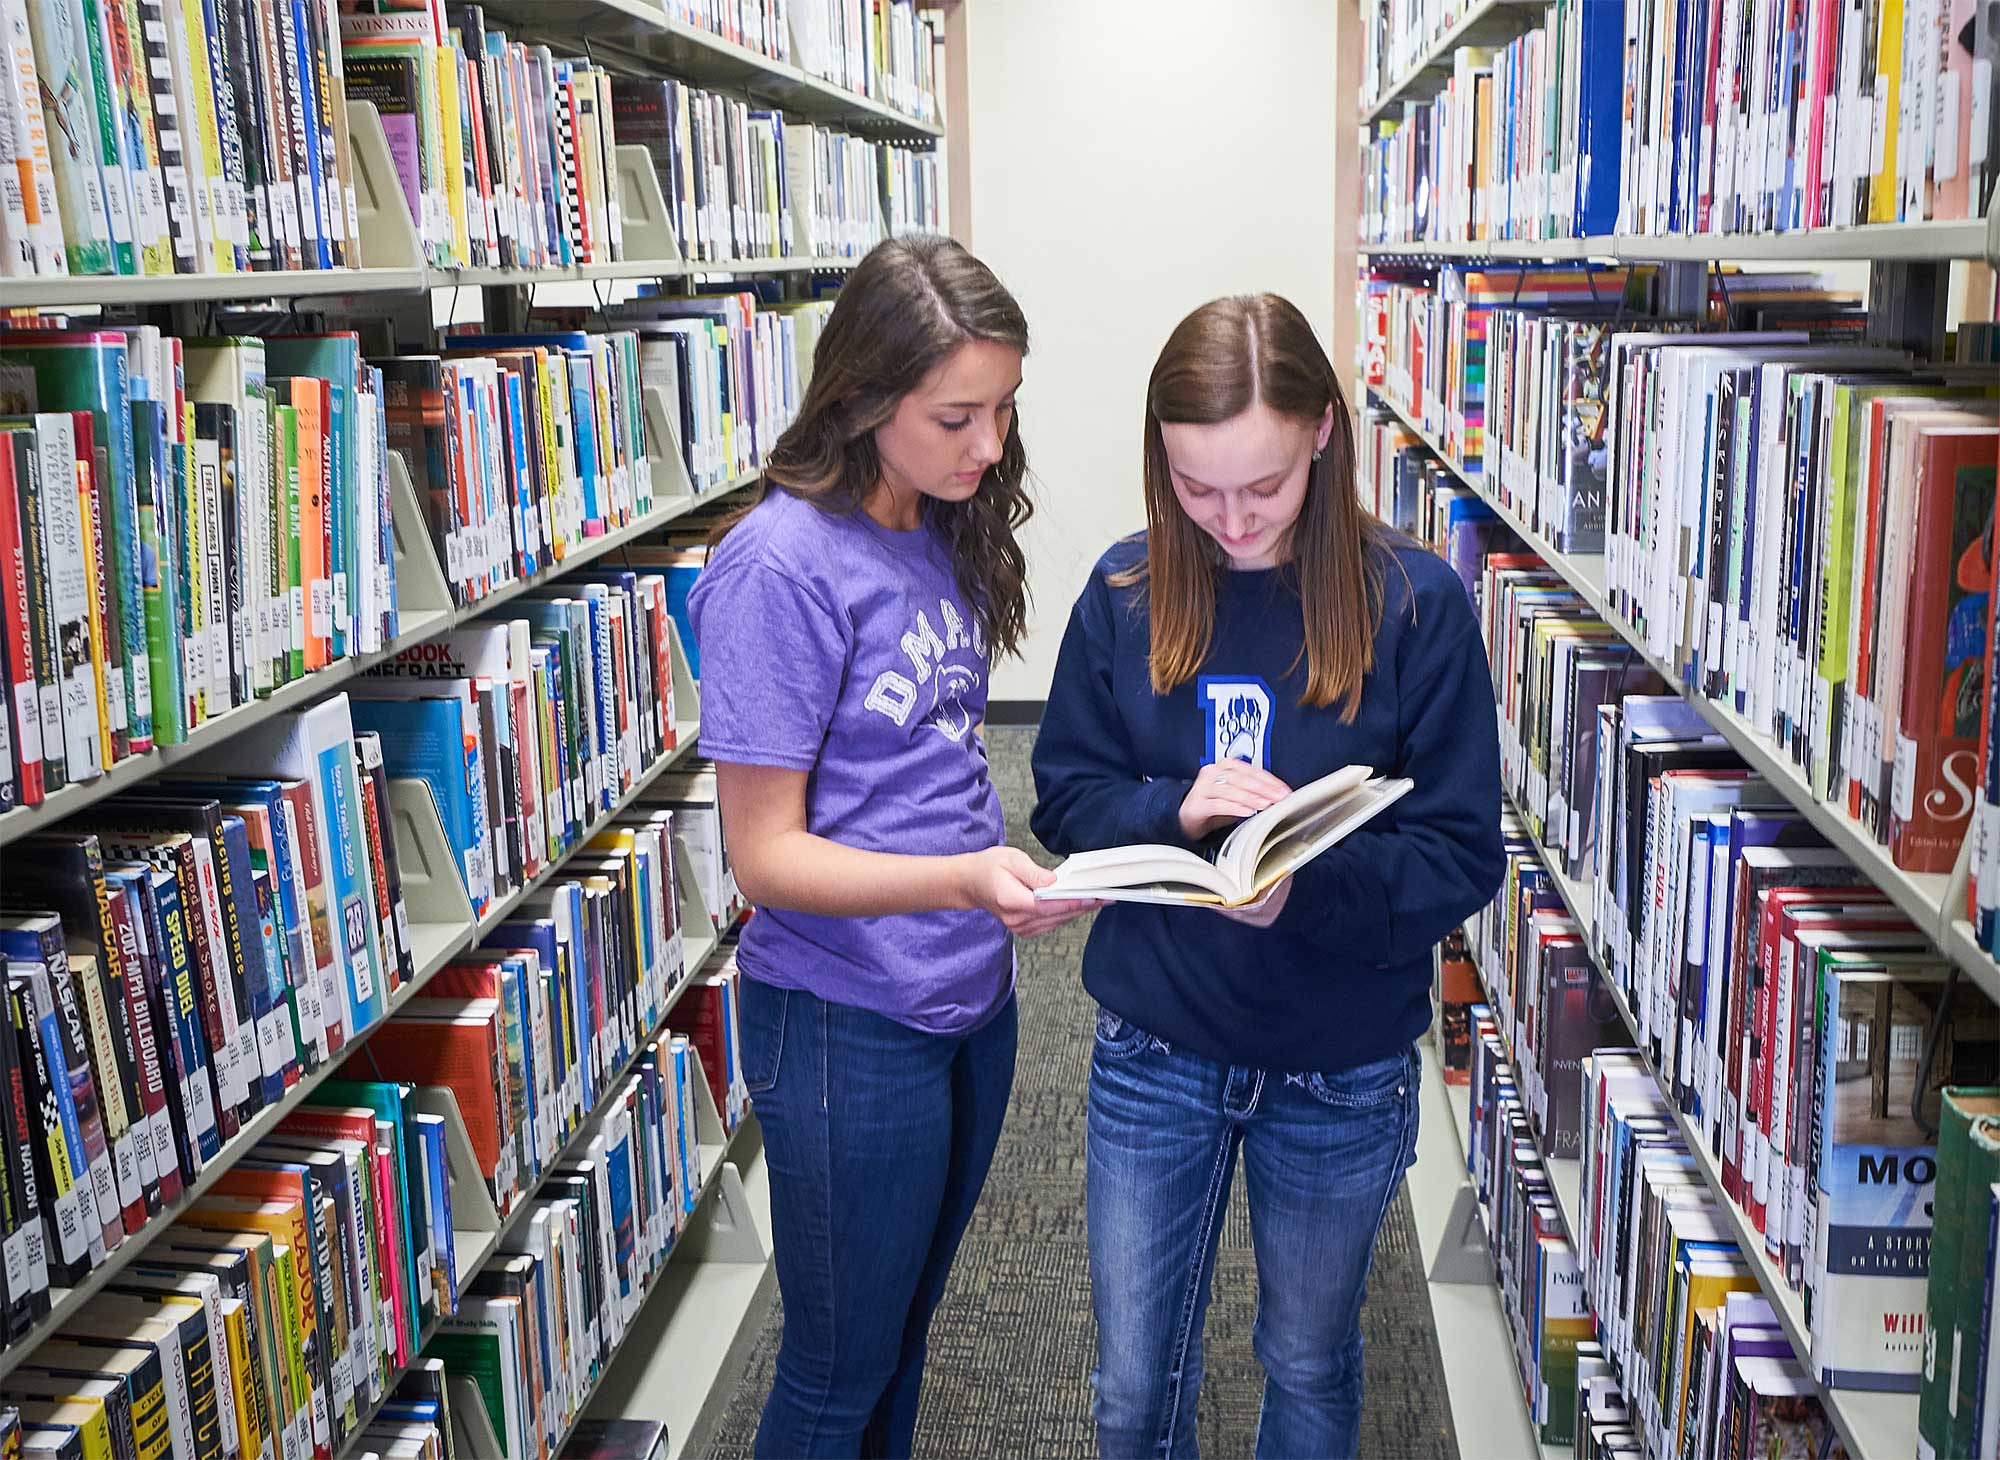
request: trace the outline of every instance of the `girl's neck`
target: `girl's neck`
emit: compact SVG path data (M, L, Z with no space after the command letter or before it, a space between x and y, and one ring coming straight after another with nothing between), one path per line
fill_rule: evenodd
M899 489L886 477L879 477L862 504L862 510L877 524L891 531L914 531L922 525L923 495L913 489Z

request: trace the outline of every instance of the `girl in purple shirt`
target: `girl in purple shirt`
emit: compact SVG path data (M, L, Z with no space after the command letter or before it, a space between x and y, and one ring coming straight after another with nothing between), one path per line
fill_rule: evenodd
M723 527L689 602L702 661L702 751L717 763L724 830L741 890L757 908L739 949L743 1072L766 1138L784 1333L756 1445L759 1456L909 1455L930 1319L989 1166L1011 1088L1016 1037L1012 939L1055 928L1089 907L1033 899L1052 876L1009 847L981 739L991 652L1014 652L1025 631L1024 557L1013 534L1030 513L1015 403L1028 336L1020 308L986 267L950 239L920 236L880 244L855 270L821 333L805 402L772 454L755 505Z

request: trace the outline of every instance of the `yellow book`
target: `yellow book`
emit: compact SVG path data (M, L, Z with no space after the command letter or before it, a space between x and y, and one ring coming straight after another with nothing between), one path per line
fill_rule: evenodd
M208 215L211 231L213 266L216 273L236 272L232 211L217 119L215 88L201 0L180 0L188 44L187 58L194 116L193 137L183 133L183 150L198 147L208 182Z
M1868 221L1872 223L1895 222L1900 215L1900 190L1898 184L1898 136L1900 120L1904 0L1881 0L1876 51L1873 166Z
M268 1399L264 1392L262 1365L254 1359L251 1339L249 1305L241 1298L228 1298L221 1304L225 1331L224 1336L231 1372L240 1454L243 1460L258 1460L266 1455L266 1445L270 1436Z
M110 1427L102 1400L45 1400L22 1399L14 1401L24 1423L74 1426L81 1435L83 1460L120 1460L112 1446Z
M172 1442L165 1377L156 1347L136 1340L128 1344L59 1337L37 1346L30 1365L13 1371L5 1386L9 1393L25 1393L45 1398L70 1399L104 1397L116 1446L122 1429L128 1431L138 1460L171 1460Z
M317 1310L305 1213L300 1203L209 1195L197 1203L180 1218L182 1224L213 1230L261 1230L273 1238L273 1267L277 1290L276 1318L281 1358L290 1370L290 1390L314 1447L331 1442L326 1396L313 1380L317 1362L307 1357L318 1348Z
M542 447L543 461L542 486L549 530L551 556L559 561L565 557L569 548L570 529L563 510L561 466L559 456L549 352L539 348L534 351L538 418L539 422L538 435Z
M447 226L454 258L462 266L471 264L470 231L467 209L462 122L461 73L463 57L457 43L457 31L451 31L448 45L437 48L438 120L441 132L444 193Z
M78 499L86 581L91 591L87 594L90 656L96 700L99 744L99 764L107 768L113 764L111 706L107 694L107 678L104 648L106 633L103 610L107 579L100 569L98 557L99 545L91 466L79 460L76 465Z
M184 1225L173 1227L168 1251L176 1260L197 1261L226 1268L237 1253L247 1262L249 1305L245 1317L257 1375L255 1389L262 1402L263 1426L269 1434L286 1430L294 1437L301 1432L293 1422L305 1412L292 1396L290 1370L281 1353L282 1324L276 1268L280 1249L268 1233L260 1231L199 1230Z

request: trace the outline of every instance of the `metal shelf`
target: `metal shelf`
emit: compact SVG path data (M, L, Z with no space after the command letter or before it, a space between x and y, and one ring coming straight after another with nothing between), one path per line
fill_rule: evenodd
M181 1197L155 1214L77 1286L53 1294L51 1312L26 1335L0 1349L0 1379L6 1375L145 1249L240 1159L327 1080L334 1077L373 1031L404 1008L448 961L471 948L523 900L559 872L569 859L585 849L592 836L633 803L652 783L690 753L696 742L698 726L678 725L676 746L648 767L610 811L593 820L572 847L554 859L533 880L495 905L474 925L412 923L414 977L390 997L383 1017L355 1035L317 1070L305 1076L278 1101L260 1111L233 1136L185 1188ZM688 957L684 986L719 945L720 938L710 938L699 961Z
M191 731L184 742L126 758L93 780L67 785L35 805L19 807L0 815L0 848L37 831L49 829L76 812L210 750L284 711L301 708L405 649L481 617L532 588L542 586L716 500L754 484L759 474L741 475L714 492L675 500L638 521L585 543L525 580L507 584L476 604L457 610L404 614L410 624L382 651L341 660L281 687L266 698L224 712Z
M1462 46L1505 43L1543 18L1545 8L1536 0L1477 0L1424 51L1414 66L1372 102L1364 102L1360 121L1364 127L1380 118L1404 100L1426 100L1440 90L1451 68L1452 54Z
M368 269L159 276L67 276L0 279L0 309L160 304L195 301L288 301L387 294L410 294L472 287L521 287L620 279L678 279L706 275L750 276L851 270L859 259L833 256L801 258L761 258L696 261L646 259L542 268Z
M1532 1145L1548 1177L1561 1222L1573 1245L1577 1245L1577 1214L1580 1209L1580 1160L1549 1155L1545 1137L1523 1104ZM1474 950L1468 939L1468 951L1487 1006L1494 1011L1496 1028L1508 1064L1515 1072L1518 1085L1522 1068L1511 1041L1501 1007L1494 998ZM1469 1151L1469 1135L1461 1134L1462 1145ZM1469 1133L1469 1094L1466 1115Z
M484 7L490 25L574 50L578 34L590 36L592 53L603 59L610 52L632 62L659 69L701 85L735 89L805 118L931 141L945 135L942 125L918 120L877 99L858 94L700 28L667 16L660 5L637 0L493 0Z
M1975 260L1988 258L1988 222L1974 219L1943 222L1913 222L1764 234L1623 235L1541 240L1485 240L1473 242L1361 243L1356 251L1375 258L1523 261L1603 260L1630 263L1689 261L1781 261L1812 262L1850 260L1924 261Z
M1569 583L1595 612L1677 693L1704 715L1744 761L1761 775L1824 836L1891 898L1988 996L2000 1001L2000 964L1978 946L1965 922L1954 876L1913 874L1894 865L1887 848L1842 809L1817 797L1799 767L1731 707L1688 687L1672 667L1648 651L1642 637L1605 599L1603 557L1562 553L1492 492L1481 478L1468 475L1403 407L1377 389L1374 397L1397 416L1465 487L1479 495L1522 540Z
M1526 812L1508 791L1508 797L1560 897L1584 932L1582 942L1632 1039L1632 1050L1673 1114L1685 1145L1729 1224L1757 1282L1772 1307L1851 1456L1858 1460L1909 1454L1915 1444L1917 1395L1828 1388L1814 1378L1810 1364L1810 1331L1803 1314L1802 1300L1765 1253L1763 1237L1724 1191L1721 1176L1700 1130L1680 1109L1671 1089L1644 1048L1637 1020L1605 961L1590 923L1588 893L1563 872L1561 862L1530 829Z

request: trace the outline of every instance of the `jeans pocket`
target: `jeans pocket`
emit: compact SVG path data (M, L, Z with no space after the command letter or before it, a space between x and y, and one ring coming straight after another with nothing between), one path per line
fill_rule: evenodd
M1391 1057L1338 1071L1308 1073L1305 1083L1308 1092L1321 1103L1338 1108L1355 1110L1372 1109L1393 1103L1406 1095L1413 1077L1409 1050Z
M739 1039L745 1090L753 1097L771 1092L778 1080L791 992L746 979L740 980Z
M1095 1053L1106 1058L1119 1059L1131 1057L1147 1047L1152 1038L1147 1032L1108 1009L1100 1007L1096 1021Z

